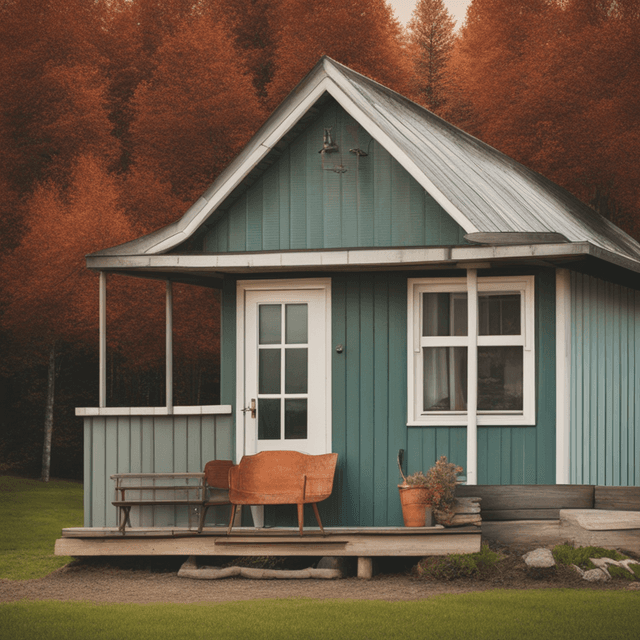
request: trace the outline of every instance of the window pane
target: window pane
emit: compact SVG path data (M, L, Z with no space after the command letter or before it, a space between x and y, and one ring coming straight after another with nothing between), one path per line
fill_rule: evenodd
M308 369L307 364L308 356L306 348L299 348L295 349L285 349L285 393L307 393L308 385L307 381L308 375Z
M466 411L467 377L467 347L430 347L423 349L423 385L424 411Z
M285 399L285 439L307 439L307 399Z
M518 346L478 347L478 409L483 411L500 410L516 410L521 411L523 407L523 348Z
M308 308L307 304L287 304L285 312L286 318L286 344L306 344L308 341L307 323L308 319Z
M259 305L259 344L281 344L281 305Z
M520 335L521 331L521 304L520 294L503 294L497 295L486 293L480 293L478 303L479 307L478 311L479 315L479 335Z
M258 399L258 439L265 440L275 440L280 439L281 410L280 406L281 402L279 399Z
M423 336L427 337L440 336L467 336L467 293L423 293Z
M281 350L277 348L272 349L259 349L259 394L279 394L281 391Z

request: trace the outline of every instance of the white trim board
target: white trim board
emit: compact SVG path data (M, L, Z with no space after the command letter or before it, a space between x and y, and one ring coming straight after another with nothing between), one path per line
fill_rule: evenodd
M556 484L570 484L570 412L571 352L571 299L570 272L566 269L556 269L556 276Z
M332 355L331 330L332 321L331 310L331 278L311 278L310 279L276 280L242 280L237 282L236 317L236 438L235 454L237 462L246 453L255 453L252 451L248 452L243 419L241 415L245 402L245 366L246 358L244 337L245 333L246 293L253 291L280 291L284 292L293 291L313 290L324 291L325 325L325 398L324 402L326 427L325 432L326 441L324 445L326 452L331 452L332 444L332 405L331 382L331 361Z

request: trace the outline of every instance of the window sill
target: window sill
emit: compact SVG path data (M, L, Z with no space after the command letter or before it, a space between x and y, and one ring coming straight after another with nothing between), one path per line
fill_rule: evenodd
M535 417L506 415L483 415L477 417L477 424L479 427L486 426L536 426ZM468 422L466 417L461 417L435 416L431 418L420 420L409 420L406 427L466 427Z

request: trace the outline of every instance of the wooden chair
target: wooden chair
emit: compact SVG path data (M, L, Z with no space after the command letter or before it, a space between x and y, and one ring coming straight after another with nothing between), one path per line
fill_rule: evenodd
M229 469L229 499L232 505L232 510L228 533L231 533L237 505L257 505L296 504L300 535L303 535L304 517L303 512L304 504L311 504L320 529L325 534L316 503L329 497L332 491L334 475L338 454L310 455L294 451L266 451L253 455L243 456L239 464Z
M234 465L231 460L214 460L206 463L204 471L204 492L205 490L204 500L201 509L198 533L202 532L207 511L210 506L230 505L229 494L229 471Z

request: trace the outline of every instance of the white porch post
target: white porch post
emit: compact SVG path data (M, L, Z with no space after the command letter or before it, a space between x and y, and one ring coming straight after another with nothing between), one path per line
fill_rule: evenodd
M100 270L99 277L99 407L106 407L106 272Z
M173 321L173 299L172 284L170 280L167 280L166 285L166 407L169 414L173 413Z
M477 333L478 311L478 286L476 269L467 269L468 315L468 336L467 399L467 452L466 485L477 485L477 360Z
M571 353L570 325L571 321L570 274L569 269L556 269L556 276L556 484L570 484L570 387Z

